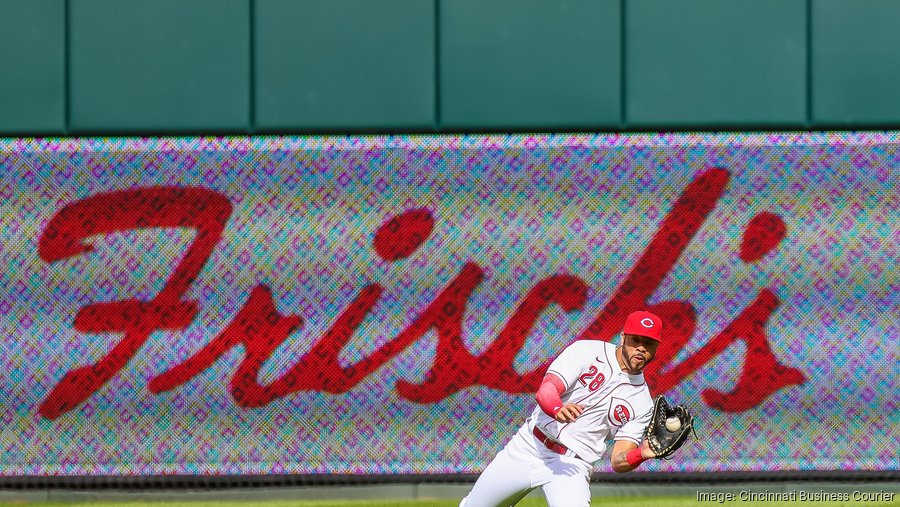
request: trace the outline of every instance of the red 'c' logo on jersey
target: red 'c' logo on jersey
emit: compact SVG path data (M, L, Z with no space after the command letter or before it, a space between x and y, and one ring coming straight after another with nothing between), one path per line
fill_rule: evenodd
M628 408L625 406L620 404L615 407L613 411L614 417L620 425L626 423L630 418L630 414Z

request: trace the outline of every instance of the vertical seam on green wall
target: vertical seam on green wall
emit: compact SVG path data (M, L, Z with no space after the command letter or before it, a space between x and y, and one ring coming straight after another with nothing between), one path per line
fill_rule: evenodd
M806 128L811 130L813 123L813 66L812 62L813 42L812 32L813 30L812 7L812 0L806 0L806 123Z
M627 125L627 113L626 102L627 98L626 87L627 83L626 74L626 0L619 0L620 4L620 52L619 56L620 60L620 112L619 129L624 130Z
M70 131L71 101L70 82L70 35L71 31L70 26L70 0L63 0L64 15L63 38L63 102L63 116L63 134L68 135Z
M440 64L440 50L441 46L440 41L440 8L441 0L434 0L434 125L436 130L442 130L441 117L441 107Z
M256 91L255 88L256 73L255 58L255 0L249 0L249 53L248 57L249 67L248 77L249 77L248 95L249 121L248 132L251 134L255 132L256 123L255 108Z

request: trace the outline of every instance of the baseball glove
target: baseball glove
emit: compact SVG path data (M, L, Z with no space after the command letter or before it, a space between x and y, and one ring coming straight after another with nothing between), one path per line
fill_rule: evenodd
M656 454L656 458L666 458L672 455L686 441L689 432L693 431L693 424L694 418L684 406L680 405L671 406L666 398L660 395L656 397L651 420L644 432L644 439L648 441L651 450ZM666 428L666 420L671 417L676 417L680 422L680 427L675 431L671 431Z

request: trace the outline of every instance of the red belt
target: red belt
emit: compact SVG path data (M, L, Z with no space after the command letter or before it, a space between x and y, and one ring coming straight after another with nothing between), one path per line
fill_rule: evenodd
M535 425L533 432L534 436L544 445L550 450L564 456L569 449L565 446L559 443L552 440L545 434Z

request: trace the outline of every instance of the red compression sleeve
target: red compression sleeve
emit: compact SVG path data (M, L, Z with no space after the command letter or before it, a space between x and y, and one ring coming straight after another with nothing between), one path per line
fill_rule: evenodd
M638 448L633 449L626 454L626 460L631 467L636 467L645 461L642 455L641 448L637 447Z
M553 418L563 405L560 395L565 391L565 387L561 379L553 374L547 374L544 378L536 394L536 399L543 412Z

